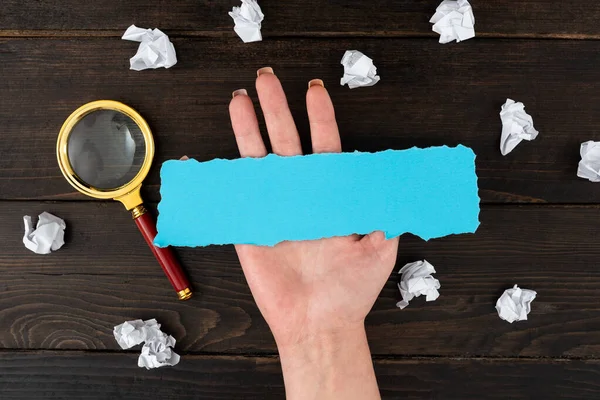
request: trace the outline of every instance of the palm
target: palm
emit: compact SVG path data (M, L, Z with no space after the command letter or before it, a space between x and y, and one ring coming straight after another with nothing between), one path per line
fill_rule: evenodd
M385 241L381 235L360 238L353 236L298 242L284 242L272 247L241 245L236 248L252 292L262 313L279 342L297 342L326 326L337 330L364 320L393 267L397 249L397 240Z

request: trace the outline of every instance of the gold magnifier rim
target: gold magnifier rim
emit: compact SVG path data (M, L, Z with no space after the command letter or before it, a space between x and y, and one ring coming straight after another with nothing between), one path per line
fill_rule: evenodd
M102 199L115 199L123 196L139 188L146 177L150 169L153 160L155 148L152 133L148 124L140 114L132 108L120 102L111 100L98 100L83 105L73 112L66 120L62 126L58 136L57 145L57 156L59 165L62 173L69 183L80 192L91 197ZM139 127L143 135L145 143L145 157L141 168L133 179L120 187L108 190L96 188L86 184L80 179L74 171L68 159L68 139L75 125L79 122L87 115L97 110L112 110L120 112L132 119Z

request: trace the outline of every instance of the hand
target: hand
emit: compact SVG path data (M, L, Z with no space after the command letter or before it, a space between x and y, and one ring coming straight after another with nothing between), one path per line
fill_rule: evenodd
M386 240L383 232L375 232L363 237L356 235L310 241L284 242L272 247L237 245L236 249L245 275L258 306L274 335L281 357L288 398L329 398L327 392L333 390L334 398L377 398L378 394L364 329L364 320L393 269L397 253L398 239ZM256 86L273 151L277 154L287 156L302 154L300 140L281 84L270 68L260 69ZM321 81L313 80L306 96L313 152L341 152L341 143L332 102ZM230 117L241 157L264 157L267 152L261 136L252 101L244 90L235 91L230 106ZM323 365L336 366L337 371L323 371L318 367ZM360 363L358 370L349 370L349 364ZM342 381L327 373L344 374ZM345 382L354 376L354 382Z

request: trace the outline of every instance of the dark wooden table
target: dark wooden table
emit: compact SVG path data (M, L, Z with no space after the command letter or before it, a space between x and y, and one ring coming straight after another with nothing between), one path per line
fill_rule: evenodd
M329 0L261 1L265 17L262 43L244 44L235 36L227 12L238 0L94 0L2 0L0 16L0 399L242 399L283 398L283 384L274 342L252 299L232 246L177 250L199 294L192 301L179 303L127 212L118 203L93 201L75 192L62 177L55 158L55 141L62 122L79 104L98 99L118 99L137 109L149 121L157 141L156 161L142 194L154 206L159 199L159 164L184 154L202 160L238 156L227 114L231 91L244 87L254 96L255 70L270 64L284 83L306 147L309 135L303 96L309 79L324 79L336 106L345 151L366 151L461 143L475 149L482 202L481 227L477 233L424 242L408 235L401 239L397 267L424 257L437 267L442 297L430 304L418 299L402 312L394 306L399 296L393 273L366 322L382 394L388 399L501 399L600 398L600 186L575 177L581 141L600 139L600 28L600 3L583 0L473 0L478 38L459 44L439 45L428 21L438 4L438 0ZM148 371L136 367L136 351L121 351L111 334L114 325L133 318L156 318L175 339L183 360L177 367ZM138 46L119 38L131 23L144 27L161 27L173 40L180 62L170 70L129 71L129 60ZM47 257L31 253L21 244L23 214L36 215L45 210L67 219L67 246ZM500 107L508 97L524 102L541 134L534 142L521 144L510 156L499 155ZM346 49L359 49L374 59L382 80L373 88L350 90L339 86L341 56ZM500 320L493 307L498 296L515 283L539 292L528 321L512 324Z

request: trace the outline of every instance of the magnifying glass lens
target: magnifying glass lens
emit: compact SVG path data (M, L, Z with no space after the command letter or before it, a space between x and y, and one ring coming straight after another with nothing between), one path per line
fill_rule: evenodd
M143 134L139 126L128 116L116 110L104 110L92 111L75 124L68 138L67 145L67 156L74 172L85 185L104 190L112 190L124 186L134 179L142 167L146 153L146 145Z

